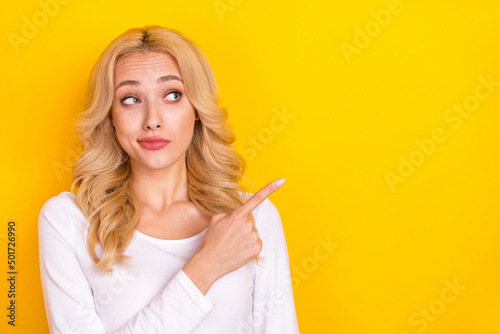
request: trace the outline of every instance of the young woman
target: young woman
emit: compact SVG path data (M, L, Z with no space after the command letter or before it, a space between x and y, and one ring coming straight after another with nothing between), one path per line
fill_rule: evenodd
M47 201L39 214L40 267L46 310L51 333L298 333L285 236L278 211L267 197L283 185L284 179L275 180L254 194L248 193L240 184L245 164L233 148L234 136L225 110L218 105L218 91L211 67L199 47L177 31L155 26L130 29L110 43L96 63L91 77L89 103L77 122L84 152L74 166L72 192L63 192Z

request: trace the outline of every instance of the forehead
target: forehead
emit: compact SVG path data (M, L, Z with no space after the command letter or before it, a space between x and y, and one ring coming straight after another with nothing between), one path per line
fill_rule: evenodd
M161 53L154 53L151 52L147 53L136 53L120 60L116 63L114 71L115 82L115 86L122 80L140 80L140 78L148 78L155 79L167 75L176 75L182 79L178 66L174 58L169 55Z

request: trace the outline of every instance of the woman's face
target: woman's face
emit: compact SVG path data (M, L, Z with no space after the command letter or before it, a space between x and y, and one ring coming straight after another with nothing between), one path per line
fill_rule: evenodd
M185 153L191 142L196 118L195 109L187 97L181 75L176 63L170 56L159 53L142 53L132 55L120 60L115 66L114 81L114 97L111 113L113 125L119 142L123 149L129 154L132 169L136 172L142 172L153 169L157 170L179 165L185 163Z

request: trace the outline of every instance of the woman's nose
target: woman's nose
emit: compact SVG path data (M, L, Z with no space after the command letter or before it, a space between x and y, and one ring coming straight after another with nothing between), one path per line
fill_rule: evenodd
M148 130L157 129L161 129L162 127L162 125L157 121L151 121L146 123L146 129Z
M147 111L146 113L146 117L144 127L147 130L153 130L160 129L163 127L163 123L160 117L159 113L154 106L150 106Z

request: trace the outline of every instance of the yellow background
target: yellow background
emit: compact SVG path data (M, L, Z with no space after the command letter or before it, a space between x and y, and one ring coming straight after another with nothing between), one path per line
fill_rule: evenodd
M248 160L247 176L257 190L274 178L285 177L288 183L270 198L280 211L288 242L299 324L302 333L372 333L376 334L455 333L500 333L499 239L500 159L500 87L481 88L480 77L500 83L500 3L493 1L372 0L348 2L326 1L203 0L197 1L122 1L70 0L44 15L40 1L9 1L1 7L1 107L0 296L0 333L48 333L39 278L37 243L37 219L40 208L47 199L69 189L75 142L73 123L85 100L86 84L92 65L108 43L128 28L156 24L177 29L201 45L214 69L224 105L228 107L240 147ZM7 326L7 221L17 222L17 327ZM387 171L396 175L402 159L419 165L391 186L386 179ZM424 154L415 141L430 142L434 130L440 128L446 139ZM471 117L445 121L451 107L468 102ZM8 38L23 37L23 25L36 20L40 26L25 40L15 48ZM328 254L321 244L329 241L337 246ZM446 286L456 281L462 287L455 294ZM474 101L477 88L486 99ZM341 49L349 48L353 53L347 56Z

